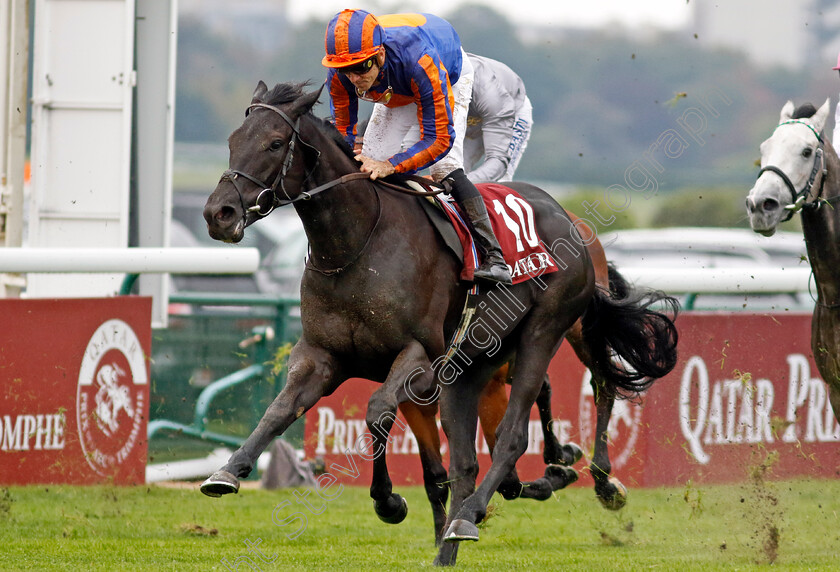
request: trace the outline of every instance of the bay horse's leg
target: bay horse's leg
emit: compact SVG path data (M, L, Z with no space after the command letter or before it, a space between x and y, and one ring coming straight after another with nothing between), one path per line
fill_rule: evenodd
M208 496L217 497L225 494L239 492L239 478L247 477L252 470L258 457L268 446L274 438L280 435L296 420L305 414L321 397L335 389L345 379L338 377L338 369L333 357L323 349L308 345L305 341L301 340L294 347L289 357L287 382L283 389L269 406L255 429L238 450L231 456L226 465L209 477L201 486L201 491Z
M435 542L438 546L441 540L446 519L446 505L449 494L449 486L447 480L447 472L442 461L440 437L436 419L438 408L437 402L427 405L421 405L410 401L400 403L399 409L406 419L416 438L418 445L426 494L432 508L435 534Z
M410 383L412 395L422 395L433 389L434 375L425 348L418 341L411 341L397 356L385 381L371 396L368 403L366 422L370 432L373 467L373 471L370 493L377 516L386 523L395 524L403 521L407 514L407 504L401 495L392 492L392 482L388 473L386 461L390 430L395 422L400 423L397 419L396 415L399 402L407 400L406 385Z
M450 461L449 468L449 479L451 496L448 525L451 521L451 517L474 491L479 467L475 447L480 386L476 381L481 376L471 375L468 379L463 373L454 383L442 387L440 399L440 415L443 428L448 440ZM455 565L458 549L458 544L445 542L440 545L439 551L434 561L434 565ZM491 372L480 372L488 377Z
M609 440L608 429L614 403L614 396L605 390L603 385L594 372L590 381L593 391L593 397L596 408L596 423L593 454L590 464L590 469L596 494L603 506L610 510L618 510L625 506L627 499L627 489L617 478L611 476L611 464L609 456L608 444ZM583 340L581 323L577 322L570 330L566 337L581 362L592 372L598 371L593 366L591 357Z

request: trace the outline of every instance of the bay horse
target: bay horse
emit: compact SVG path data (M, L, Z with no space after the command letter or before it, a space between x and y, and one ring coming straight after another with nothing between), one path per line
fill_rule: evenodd
M450 446L450 488L452 495L446 534L435 563L454 564L459 540L478 537L475 523L483 519L489 500L525 450L529 412L540 391L548 364L569 330L582 318L582 346L605 395L636 395L675 367L677 332L670 317L650 309L650 304L672 300L660 292L614 301L605 290L596 288L594 268L584 242L565 211L544 191L522 182L509 184L532 208L535 229L550 248L559 270L510 287L482 289L474 324L482 322L484 330L473 329L458 348L460 364L446 363L446 371L435 369L461 319L468 288L459 280L461 265L447 250L416 197L394 192L360 174L352 152L332 125L310 113L322 90L305 93L303 84L279 84L271 91L260 81L242 125L229 136L230 165L206 203L204 214L211 238L231 242L241 241L247 226L268 215L275 207L293 203L310 242L310 255L301 285L302 335L289 356L286 385L267 409L255 430L225 465L202 484L202 492L216 496L237 491L239 478L249 475L259 454L296 419L349 378L358 377L382 382L368 402L364 448L374 464L370 492L377 515L385 520L405 512L404 500L393 491L384 454L399 402L429 403L438 395L441 421ZM509 404L497 429L492 465L477 490L475 444L479 397L490 375L514 358ZM504 295L510 303L511 320L487 326L490 299Z
M830 99L817 110L812 104L805 104L796 109L790 100L783 106L778 123L771 136L760 145L761 168L755 184L749 192L746 202L751 228L762 235L772 236L779 224L788 220L796 213L800 213L806 247L816 286L817 297L812 318L811 347L816 365L828 388L830 402L836 419L840 421L840 212L835 204L840 200L840 161L830 141L823 135L830 108Z

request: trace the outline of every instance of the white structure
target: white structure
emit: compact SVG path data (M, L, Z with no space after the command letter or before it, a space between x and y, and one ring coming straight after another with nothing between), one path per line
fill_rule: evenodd
M31 247L128 247L130 200L132 103L136 76L134 70L134 0L36 0L32 102L32 183L29 210L28 242ZM119 289L121 276L50 276L29 276L26 293L31 297L108 295Z
M31 188L28 205L27 248L88 248L167 247L171 212L172 151L174 125L175 61L177 18L177 0L142 2L131 0L0 0L0 90L0 152L0 246L20 247L23 242L23 178L27 99L32 98ZM24 284L27 297L107 296L118 292L123 274L34 274L24 277L9 275L11 268L0 267L0 287L1 295L15 295ZM167 281L160 277L143 277L139 293L153 296L153 324L166 325ZM26 93L27 48L33 52L32 93ZM34 45L28 47L27 8L34 9ZM72 267L73 255L67 250L68 267Z
M27 3L11 0L0 0L0 247L19 247L23 237L24 173L27 115L27 76L29 35ZM23 284L22 278L3 274L0 268L0 296L17 294Z

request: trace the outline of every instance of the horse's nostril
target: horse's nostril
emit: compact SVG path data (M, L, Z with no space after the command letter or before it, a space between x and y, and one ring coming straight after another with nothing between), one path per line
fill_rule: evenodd
M229 206L224 206L218 210L215 216L216 221L220 223L227 223L234 219L236 214L234 208Z
M762 210L767 211L773 211L779 208L779 202L774 199L765 199L762 204Z

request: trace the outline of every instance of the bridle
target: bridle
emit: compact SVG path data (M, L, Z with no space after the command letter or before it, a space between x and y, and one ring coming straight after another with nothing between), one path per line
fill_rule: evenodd
M320 151L303 140L300 135L300 116L293 121L285 112L275 106L263 103L252 103L246 110L246 118L254 108L264 108L272 111L281 116L292 129L293 133L282 162L282 166L274 180L270 186L257 177L235 169L228 169L222 174L221 181L227 180L232 183L238 194L245 217L249 213L253 213L262 218L268 216L275 208L311 198L312 192L303 192L294 199L290 197L285 187L285 179L294 159L295 146L298 141L313 150L316 154L316 162L312 169L307 172L304 179L304 183L312 176L320 159ZM246 208L241 185L240 177L248 180L262 188L256 199L254 206ZM271 205L264 213L260 204L260 200L267 192L271 198ZM279 197L277 193L279 187L286 199Z
M789 177L780 168L770 165L766 166L759 171L758 178L766 171L774 172L782 179L792 196L792 204L783 207L789 212L781 222L789 220L796 213L804 209L815 210L819 208L824 204L830 204L840 200L840 195L834 196L827 199L822 197L827 173L824 154L824 143L822 135L809 123L798 120L790 120L780 123L777 127L790 124L801 124L807 126L816 137L819 143L815 152L814 163L808 179L802 189L797 192ZM828 304L820 302L819 295L815 296L811 292L811 285L810 278L815 278L812 270L808 285L809 292L817 305L831 309L840 308L840 303ZM818 173L822 172L819 189L812 201L806 202L809 197Z
M303 184L311 177L317 168L320 157L320 151L312 145L303 140L300 133L300 116L293 121L285 112L273 105L262 103L253 103L246 109L246 118L254 108L263 108L273 111L282 117L293 130L293 134L284 157L281 169L270 186L257 177L235 169L228 169L222 174L221 181L229 181L237 191L243 211L243 218L249 213L254 213L261 218L268 216L276 208L288 205L303 200L310 200L314 195L350 181L370 178L369 173L357 172L346 174L336 179L307 191L303 191L295 198L290 197L285 187L285 180L294 158L295 145L298 141L315 152L316 156L315 165L306 174ZM403 193L421 196L430 196L450 190L446 186L435 183L425 178L408 175L407 178L420 184L426 191L421 192L380 180L380 184ZM248 180L262 188L253 207L246 207L241 186L240 177ZM264 213L260 204L260 200L266 192L270 194L272 201L270 206ZM285 198L278 197L278 186ZM430 190L431 185L439 188L434 191Z
M222 174L221 181L229 181L236 189L243 211L243 220L251 212L262 218L268 216L275 208L285 206L299 201L311 199L314 195L353 180L370 179L369 173L359 171L347 174L307 191L303 191L295 198L290 197L285 187L285 180L294 159L295 146L298 141L316 153L316 159L312 169L307 171L301 186L305 185L317 169L321 154L319 150L302 139L300 132L300 116L293 121L285 112L273 105L262 103L252 103L246 110L246 118L254 108L263 108L277 113L292 129L293 133L284 156L281 168L270 186L257 177L235 169L228 169ZM376 220L361 249L346 263L340 267L331 269L319 269L309 257L307 267L327 276L338 274L353 264L366 249L381 219L382 207L378 191L374 188L378 212ZM421 177L407 176L419 184L426 190L421 192L380 180L380 184L403 193L424 196L430 196L448 191L449 187L433 182ZM262 189L252 207L246 207L240 177L253 183ZM259 201L267 192L271 196L271 205L264 213ZM439 187L435 192L429 188L433 185ZM282 192L283 198L277 195L278 187Z
M779 176L785 184L791 195L792 202L783 208L789 212L781 222L789 221L794 214L805 208L818 208L825 203L830 203L840 199L840 197L834 197L827 199L821 199L827 173L824 157L824 144L822 136L807 122L799 120L791 120L780 123L776 128L791 124L802 124L809 128L816 137L819 143L814 154L814 163L808 179L802 189L797 191L789 177L778 167L771 165L765 166L758 172L757 179L765 172L772 172ZM806 202L811 196L811 192L817 176L821 172L822 174L819 188L814 201Z

